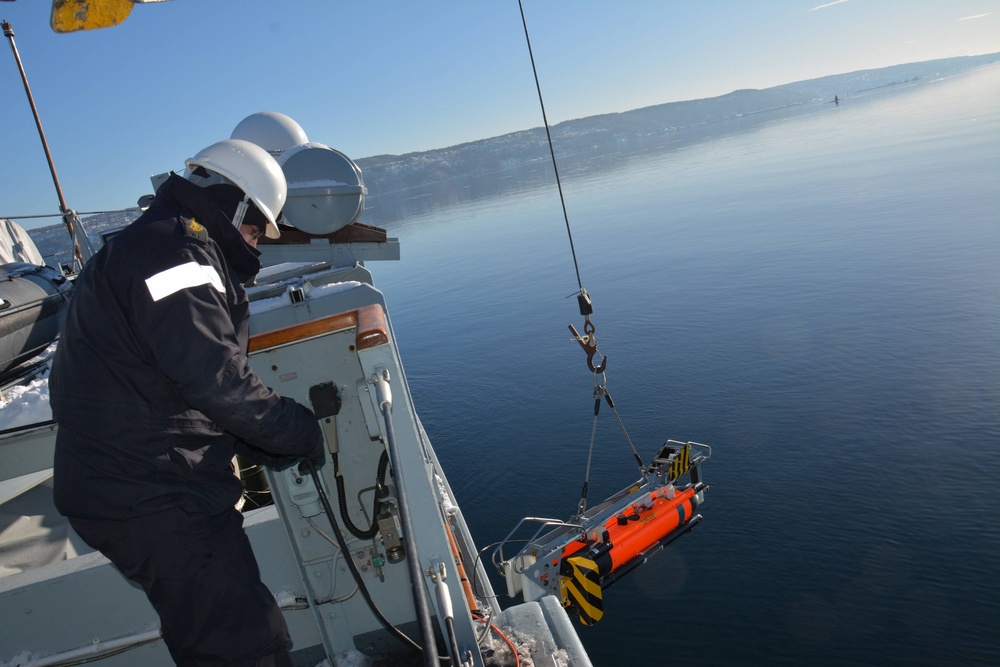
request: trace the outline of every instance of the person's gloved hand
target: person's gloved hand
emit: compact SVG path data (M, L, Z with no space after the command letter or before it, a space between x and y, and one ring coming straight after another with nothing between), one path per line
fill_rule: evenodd
M236 454L252 463L266 466L270 469L277 471L283 471L302 461L302 457L298 456L287 456L271 454L242 440L237 440L235 444Z
M271 461L263 464L268 468L277 472L283 471L293 466L301 461L302 459L298 457L293 457L278 456L274 457L273 456Z
M299 465L299 471L304 473L308 471L308 464L312 464L313 468L317 471L323 466L326 460L326 445L322 436L313 451L304 457Z

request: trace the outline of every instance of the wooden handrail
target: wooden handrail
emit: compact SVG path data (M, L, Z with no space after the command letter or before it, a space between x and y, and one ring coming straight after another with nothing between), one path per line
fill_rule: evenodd
M355 345L358 350L367 349L389 342L387 322L382 307L378 304L370 304L353 311L349 311L323 317L251 336L247 352L251 353L330 333L356 328Z

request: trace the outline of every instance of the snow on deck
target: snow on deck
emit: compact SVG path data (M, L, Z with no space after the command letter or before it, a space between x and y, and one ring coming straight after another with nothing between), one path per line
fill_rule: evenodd
M49 365L56 348L55 342L41 354L30 362L47 361L45 370L25 384L14 385L0 393L0 431L47 421L53 419L48 399L49 395L48 388Z

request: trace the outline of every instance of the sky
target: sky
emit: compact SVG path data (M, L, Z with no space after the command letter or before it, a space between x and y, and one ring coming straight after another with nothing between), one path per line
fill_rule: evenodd
M0 0L0 18L10 21L68 206L83 213L128 208L152 189L148 176L182 168L184 160L213 142L227 138L240 120L257 111L279 111L297 120L310 138L355 158L429 150L541 126L542 117L517 0L180 0L138 5L121 26L61 35L49 28L48 0ZM762 88L827 75L939 58L1000 52L1000 0L523 0L525 13L549 122L724 94L740 88ZM58 213L58 199L9 43L0 52L0 217ZM27 228L58 223L52 218L18 221Z

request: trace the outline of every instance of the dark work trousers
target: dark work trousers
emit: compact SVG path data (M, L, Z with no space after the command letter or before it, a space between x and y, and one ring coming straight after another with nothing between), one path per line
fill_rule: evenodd
M187 513L178 507L150 515L121 521L70 518L70 523L84 541L100 551L128 578L142 587L159 616L162 636L176 665L183 667L291 667L287 627L273 595L261 581L258 566L248 538L242 527L243 517L235 508L214 516Z

